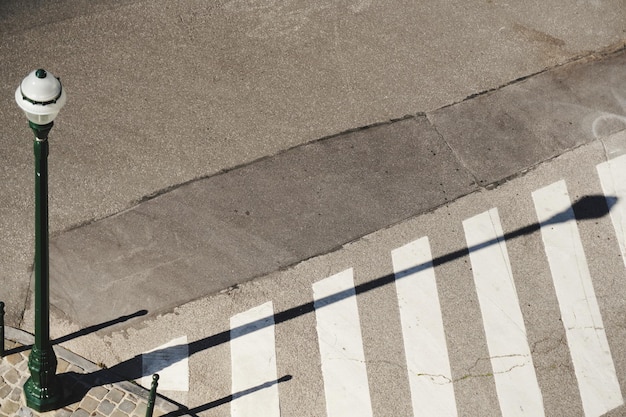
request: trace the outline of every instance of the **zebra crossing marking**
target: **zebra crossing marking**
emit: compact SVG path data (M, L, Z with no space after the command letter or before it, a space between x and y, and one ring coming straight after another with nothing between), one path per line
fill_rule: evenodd
M187 336L182 336L141 355L142 357L142 377L139 384L149 389L152 383L152 375L157 372L160 376L159 385L159 389L169 391L189 391L189 367L188 360L189 352L187 340Z
M612 358L578 229L565 182L561 180L532 193L545 250L548 260L561 313L563 323L586 417L599 416L624 403Z
M602 415L624 403L568 192L565 181L561 181L532 192L538 225L551 272L585 415L591 417ZM527 338L498 209L492 209L462 221L474 278L498 399L503 417L524 415L544 416L545 410ZM458 415L436 279L428 237L423 237L391 251L413 413L454 417ZM312 284L327 417L354 415L369 417L373 414L352 268ZM277 378L276 369L273 305L269 302L231 318L232 391L247 394L233 397L231 412L232 417L257 416L280 416L278 384L269 384ZM626 200L626 159L625 155L595 166L605 196L619 196L619 199L606 197L610 215L626 265ZM256 392L249 389L256 386L264 387Z
M596 167L603 191L606 196L617 196L617 199L614 198L610 201L606 199L610 209L609 213L616 235L623 259L626 267L626 154L598 165Z
M277 380L275 344L273 303L271 301L234 316L230 318L231 334L231 341L232 393L247 392L246 395L234 396L231 402L231 417L280 417L278 385L270 383ZM264 388L253 391L249 389L263 385Z
M463 221L466 239L487 342L499 402L503 417L524 415L533 416L545 416L542 394L538 384L531 353L528 343L524 321L512 274L508 253L497 208L493 208L488 211Z
M368 382L356 296L353 279L353 272L351 268L313 284L314 304L316 319L327 412L327 417L341 417L350 416L369 417L373 416Z
M424 237L392 251L392 258L408 374L414 415L432 415L457 417L457 412L453 385L437 287L428 238Z

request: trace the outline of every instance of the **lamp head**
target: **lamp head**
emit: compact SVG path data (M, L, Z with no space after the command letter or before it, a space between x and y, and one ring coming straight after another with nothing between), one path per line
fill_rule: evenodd
M43 125L51 123L56 117L66 101L66 94L62 87L60 80L48 72L43 69L38 69L33 71L24 78L18 87L15 93L15 98L18 105L25 113L29 121L38 125Z

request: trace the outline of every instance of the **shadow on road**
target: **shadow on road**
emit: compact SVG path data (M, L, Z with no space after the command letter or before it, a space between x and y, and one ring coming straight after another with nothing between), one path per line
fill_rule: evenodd
M90 326L51 341L52 345L60 344L76 338L96 332L105 328L119 324L128 321L128 320L148 314L148 310L140 310L129 315L122 316L118 318L98 324ZM5 352L5 356L25 351L31 349L33 345L18 346Z
M203 405L189 409L185 405L177 404L180 408L179 410L165 414L161 417L172 417L185 416L196 417L198 413L229 403L235 399L278 384L292 379L292 375L286 375L274 381L270 381L248 389L240 391L213 401Z

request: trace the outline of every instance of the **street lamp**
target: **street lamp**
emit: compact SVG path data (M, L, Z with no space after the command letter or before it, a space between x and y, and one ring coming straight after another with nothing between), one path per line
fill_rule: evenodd
M62 399L63 390L56 374L57 359L50 342L49 319L49 244L48 221L48 168L47 164L48 148L48 135L53 125L53 121L66 101L66 94L57 78L41 68L30 73L21 83L15 93L16 102L25 113L29 121L29 125L35 134L34 143L35 169L35 334L35 341L29 357L28 364L31 375L24 385L24 390L27 406L41 412L58 408Z

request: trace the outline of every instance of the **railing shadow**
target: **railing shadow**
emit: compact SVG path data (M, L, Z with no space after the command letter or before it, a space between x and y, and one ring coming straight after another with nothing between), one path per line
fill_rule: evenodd
M211 409L231 402L236 399L287 381L293 379L292 375L286 375L276 380L265 382L265 383L228 395L210 402L203 405L192 408L188 408L184 405L176 403L176 404L180 409L176 411L165 414L161 417L177 417L182 416L197 417L197 414Z
M396 280L434 265L441 265L465 257L471 251L497 244L503 240L510 240L534 233L544 226L575 220L580 221L596 219L606 216L617 202L617 197L596 195L582 197L562 212L541 223L533 223L493 239L469 247L465 247L433 259L432 264L428 262L354 286L354 290L344 290L316 301L321 305L328 305L359 294L363 294L392 283ZM73 395L67 398L67 404L71 404L82 398L92 387L124 381L138 379L145 376L142 367L142 360L159 361L164 368L176 362L168 363L162 359L180 349L178 345L135 356L110 368L86 374L65 373L58 376L75 381ZM274 314L272 320L266 317L233 329L227 330L187 344L189 356L230 341L233 333L241 336L268 326L272 322L277 325L315 311L314 302L311 301ZM207 409L223 404L239 396L248 394L264 387L260 386L207 403ZM284 377L274 382L282 382L292 379Z

